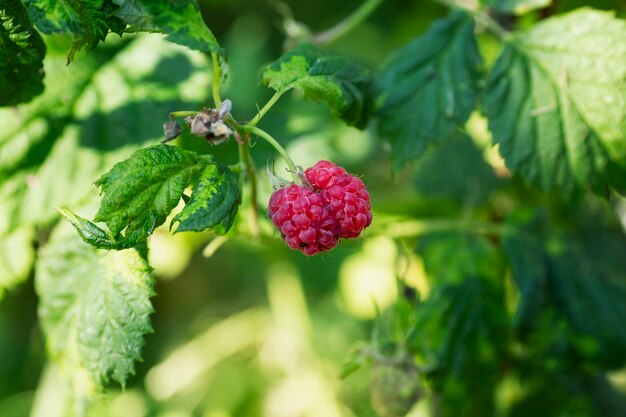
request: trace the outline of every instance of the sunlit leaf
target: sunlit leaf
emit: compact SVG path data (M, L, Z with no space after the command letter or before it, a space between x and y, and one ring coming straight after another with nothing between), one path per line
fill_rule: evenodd
M29 277L35 257L34 242L34 229L29 227L18 229L7 235L0 234L0 301L6 292L27 279Z
M120 251L99 251L80 241L78 237L64 229L55 231L50 241L43 250L37 264L36 287L40 300L39 315L46 338L46 346L51 357L69 376L75 391L81 395L90 396L101 389L102 385L111 379L123 385L129 376L134 373L134 362L140 358L145 334L151 331L149 316L153 311L149 299L153 294L153 282L149 267L135 249Z
M294 88L302 90L305 97L315 101L321 101L328 105L332 110L348 124L361 128L365 127L369 119L371 104L370 90L371 76L367 69L342 56L333 55L311 44L301 44L281 57L266 68L263 73L263 83L276 91L284 91Z
M163 33L167 35L166 40L200 51L225 54L212 33L206 25L195 0L169 1L127 0L111 0L120 6L115 15L134 28L138 30Z
M114 239L118 240L122 238L128 242L128 247L134 246L145 240L157 227L161 225L174 207L178 204L185 189L206 167L207 161L195 153L177 147L165 145L155 145L135 152L126 160L117 164L107 173L97 180L96 184L103 194L102 203L93 221L106 223Z
M626 85L623 81L626 75L626 24L623 20L615 19L611 13L583 9L558 17L553 17L515 35L499 57L490 75L485 101L485 111L494 140L498 144L509 168L543 190L557 190L568 196L580 189L590 188L603 194L610 187L626 191Z

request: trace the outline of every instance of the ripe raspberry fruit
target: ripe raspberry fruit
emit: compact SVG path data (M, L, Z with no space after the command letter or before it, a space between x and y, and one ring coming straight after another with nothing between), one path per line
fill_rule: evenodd
M350 174L344 169L328 161L320 161L312 167L307 169L304 174L314 190L318 191L329 207L332 216L337 220L339 228L339 238L354 238L360 235L363 229L371 225L372 217L369 194L360 178Z
M280 231L282 237L291 248L298 250L309 256L331 249L338 244L337 231L337 221L331 216L329 208L325 203L320 195L308 187L294 184L277 190L271 196L268 207L268 214L273 223Z

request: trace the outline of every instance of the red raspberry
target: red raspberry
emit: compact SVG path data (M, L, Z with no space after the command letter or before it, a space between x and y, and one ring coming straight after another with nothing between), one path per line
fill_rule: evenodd
M331 216L329 208L324 202L321 196L308 187L293 184L288 187L279 189L272 194L268 207L268 214L274 224L280 231L283 238L290 248L301 251L309 256L331 249L338 244L337 231L337 221Z
M360 178L350 174L340 167L328 161L320 161L305 171L305 176L313 188L318 191L329 207L332 216L337 220L339 227L338 235L342 238L354 238L360 235L363 229L371 224L372 218L369 194Z

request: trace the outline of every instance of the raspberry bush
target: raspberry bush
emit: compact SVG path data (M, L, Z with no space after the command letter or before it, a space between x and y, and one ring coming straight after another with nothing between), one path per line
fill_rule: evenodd
M265 416L412 417L625 416L626 333L620 319L626 315L626 89L626 10L622 2L603 0L581 9L577 2L549 0L405 1L223 2L204 0L105 0L100 1L0 0L0 205L0 417Z

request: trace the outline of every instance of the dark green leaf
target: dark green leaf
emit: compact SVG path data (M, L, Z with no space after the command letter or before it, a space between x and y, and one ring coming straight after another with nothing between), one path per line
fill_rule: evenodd
M240 198L240 194L236 176L225 166L216 161L212 161L203 171L198 182L193 191L190 199L180 213L174 217L172 223L179 222L176 232L187 231L200 231L212 229L219 234L225 234L230 228L236 215Z
M429 296L416 310L415 330L411 342L413 349L432 363L434 369L430 375L434 390L439 397L440 416L466 416L493 415L494 403L494 387L497 383L499 364L503 361L508 332L508 319L504 301L503 270L499 253L491 243L482 237L458 233L435 235L423 241L420 247L425 263L425 269L434 285ZM480 381L480 384L468 384L467 381Z
M547 350L558 351L567 354L575 365L594 364L609 369L621 367L626 363L626 332L621 319L626 316L626 263L622 254L626 252L626 238L621 231L604 229L595 224L579 233L565 232L550 227L544 214L533 217L519 215L508 222L522 232L518 235L508 235L503 242L503 246L510 260L515 280L520 290L521 298L516 320L520 336L526 340L533 339L531 346L542 346ZM549 320L551 330L546 331L544 323Z
M74 35L74 40L68 54L68 62L72 61L75 54L86 46L91 50L95 49L98 44L105 39L110 30L121 35L125 27L124 23L114 14L118 7L110 0L88 1L40 0L26 0L29 14L39 30L45 33L70 33Z
M428 151L423 158L415 163L414 176L414 183L418 192L424 196L433 198L442 197L464 204L477 204L483 202L497 186L499 182L491 167L485 161L484 157L467 136L459 134L452 137L440 145Z
M167 35L166 40L204 52L212 52L224 54L216 39L205 23L195 0L167 1L127 0L112 0L120 6L115 15L134 28L138 30L163 33Z
M204 170L208 162L197 154L177 147L165 145L158 145L137 150L126 160L117 164L107 173L97 180L96 184L104 195L100 208L93 221L106 223L115 240L127 242L127 247L135 246L146 239L157 227L161 225L174 207L178 204L185 189L199 173Z
M40 300L39 315L46 338L46 345L51 358L69 374L74 390L81 395L90 396L101 389L103 384L112 379L123 385L128 377L134 373L134 361L140 359L145 334L151 331L149 316L153 311L149 299L153 294L153 282L149 267L135 249L120 251L100 251L80 241L69 226L64 226L53 233L52 238L42 251L37 265L36 288Z
M559 17L554 17L514 36L497 61L490 75L485 102L485 113L489 120L490 127L509 168L543 190L557 189L566 195L588 187L603 194L610 186L622 191L626 190L626 87L623 81L626 73L626 23L608 13L584 9Z
M316 101L321 101L328 105L332 110L348 124L361 128L365 127L369 119L371 107L371 98L369 93L371 81L371 76L368 70L342 56L332 55L317 47L310 44L301 44L281 57L266 68L263 73L263 84L277 91L286 91L292 88L302 89L306 98Z
M474 22L472 18L460 13L456 13L447 18L435 22L426 33L395 53L378 78L376 84L376 89L380 106L378 110L380 135L391 143L391 156L394 169L398 169L407 163L421 156L428 145L449 137L457 127L462 127L476 106L479 86L482 75L482 61L478 51L474 35Z
M2 87L0 91L0 106L7 106L29 101L44 90L43 79L44 75L43 64L46 48L40 35L34 28L28 17L26 10L19 0L0 0L0 57L0 83Z

